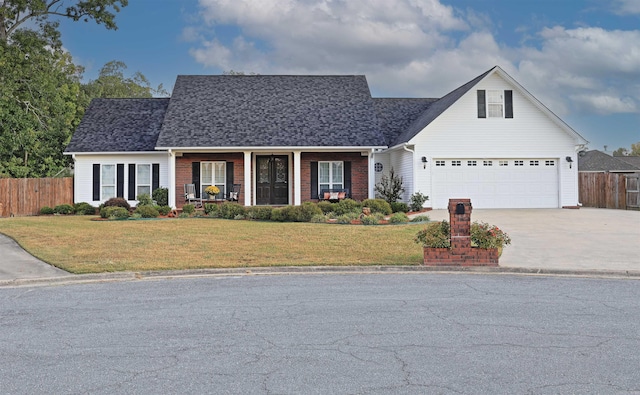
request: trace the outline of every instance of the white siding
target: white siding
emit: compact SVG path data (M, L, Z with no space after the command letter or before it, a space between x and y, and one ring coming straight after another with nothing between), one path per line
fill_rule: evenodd
M125 164L125 174L124 197L128 199L128 164L147 164L160 163L160 172L159 177L160 183L160 187L169 187L168 176L168 153L159 153L157 154L124 154L102 155L93 155L77 154L75 157L74 180L74 203L86 202L98 207L105 200L93 201L92 191L93 185L93 164ZM127 200L130 204L135 205L136 201Z
M414 186L414 154L403 149L402 149L394 153L391 157L391 163L396 175L402 177L404 192L401 201L408 202Z
M492 74L468 92L409 142L415 145L416 158L426 156L429 161L426 169L417 168L414 188L432 196L430 173L434 158L485 158L489 159L508 158L550 158L558 160L559 206L575 206L578 202L576 145L579 141L574 135L570 135L524 96L513 86L496 74ZM495 118L477 119L477 90L494 90L513 90L513 119ZM565 158L570 155L574 161L571 170Z

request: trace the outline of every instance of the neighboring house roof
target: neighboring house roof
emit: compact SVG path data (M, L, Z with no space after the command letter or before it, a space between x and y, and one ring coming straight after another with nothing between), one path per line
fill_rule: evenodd
M364 76L266 76L260 75L242 76L214 75L188 76L180 75L177 79L157 144L158 148L271 147L367 147L386 146L385 138L379 127L367 81Z
M113 152L129 152L154 151L167 106L169 102L169 98L157 99L103 99L99 98L92 100L64 153Z
M623 160L624 157L614 157L597 150L591 150L578 155L578 170L581 172L635 172L640 171L640 166L636 166Z
M387 145L391 145L400 134L404 131L434 102L439 99L405 98L374 98L373 102L375 106L378 120L382 131L386 139Z
M640 156L623 156L619 157L616 157L616 158L621 160L634 166L638 168L640 168Z

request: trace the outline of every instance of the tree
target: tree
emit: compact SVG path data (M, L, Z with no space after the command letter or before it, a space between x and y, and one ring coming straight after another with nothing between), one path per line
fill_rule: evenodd
M633 144L631 144L631 149L623 148L624 147L619 148L613 152L613 156L640 156L640 142Z
M75 21L83 20L87 23L90 19L99 24L104 24L107 29L117 29L114 19L115 15L111 10L119 12L121 7L128 6L128 0L10 0L3 0L0 4L0 41L6 42L16 31L28 21L36 23L41 28L50 23L47 21L49 16L59 16L71 19Z
M70 159L62 154L84 110L79 78L81 70L72 63L70 55L62 50L57 30L51 25L44 28L42 33L29 30L19 30L13 33L11 43L0 41L0 123L0 176L19 177L33 177L52 176L68 166Z
M631 151L630 155L633 156L640 156L640 142L633 144L631 144Z
M164 90L161 83L156 89L152 88L147 78L139 71L134 73L132 77L125 77L124 72L127 68L124 62L114 60L105 64L100 71L98 78L83 86L87 95L91 98L149 98L154 96L168 96L168 92Z
M621 148L623 147L619 148L614 151L613 152L613 156L616 157L623 156L627 156L628 154L628 150L625 148Z
M378 195L388 202L391 203L395 203L401 198L404 191L403 184L403 178L396 175L394 170L392 166L389 173L389 176L385 175L382 176L380 183L376 184L374 188Z

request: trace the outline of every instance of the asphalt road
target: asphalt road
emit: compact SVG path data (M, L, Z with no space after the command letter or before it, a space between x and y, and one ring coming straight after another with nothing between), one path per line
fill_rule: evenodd
M186 278L56 286L0 288L0 392L15 394L58 393L125 394L191 393L364 394L486 393L499 394L616 393L640 392L640 283L636 280L464 274L407 274L295 275Z

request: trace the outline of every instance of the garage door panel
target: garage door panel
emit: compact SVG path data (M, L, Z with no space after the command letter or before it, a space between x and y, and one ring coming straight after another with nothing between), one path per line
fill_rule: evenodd
M485 166L482 159L453 159L444 159L445 166L432 166L431 171L433 202L433 208L447 208L449 198L470 198L476 208L553 208L558 207L558 174L556 160L550 159L497 159L491 160L493 166ZM460 161L463 166L451 166L452 161ZM468 160L477 162L477 166L468 166ZM516 161L521 161L522 166L516 166ZM501 161L507 165L500 166Z

